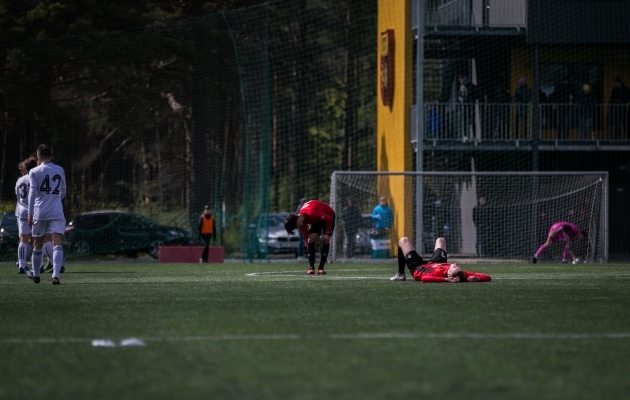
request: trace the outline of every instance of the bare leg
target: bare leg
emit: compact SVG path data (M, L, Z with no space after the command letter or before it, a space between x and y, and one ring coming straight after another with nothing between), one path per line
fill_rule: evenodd
M399 246L403 253L403 256L406 256L407 254L415 249L408 237L402 237L399 241Z
M435 247L434 250L442 249L442 250L446 251L446 242L444 238L442 237L440 237L436 239Z

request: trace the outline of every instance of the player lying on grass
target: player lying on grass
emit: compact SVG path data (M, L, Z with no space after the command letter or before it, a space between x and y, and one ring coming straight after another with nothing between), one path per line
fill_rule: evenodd
M310 200L305 203L296 214L289 214L285 220L284 226L289 235L293 235L296 228L300 229L304 237L307 238L306 245L310 267L306 274L314 274L315 256L315 243L319 235L321 242L321 254L318 274L325 274L324 268L327 258L330 246L330 239L334 231L336 214L334 210L326 204L317 200Z
M463 270L460 266L454 263L449 264L447 260L446 245L445 239L440 237L436 240L434 253L428 261L424 261L421 256L417 253L410 241L408 237L404 237L399 240L398 255L398 272L389 280L396 281L402 281L406 280L405 271L405 265L407 266L414 280L429 283L448 282L452 283L465 282L487 282L491 281L491 277L485 274Z
M581 230L574 224L567 222L555 222L550 228L548 235L547 241L541 245L533 257L532 262L537 264L538 257L542 254L545 249L553 243L564 242L564 248L562 256L562 263L567 263L568 257L571 256L573 263L577 263L579 260L573 253L570 248L572 239L582 239L587 237L587 232Z

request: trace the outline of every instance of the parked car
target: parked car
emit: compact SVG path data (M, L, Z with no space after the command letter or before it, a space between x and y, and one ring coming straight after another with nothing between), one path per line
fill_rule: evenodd
M188 244L191 239L191 233L181 228L161 225L151 219L135 213L111 210L84 212L73 219L66 228L64 238L64 246L71 252L77 254L125 254L133 256L140 252L145 252L157 259L159 247L165 245L181 245Z
M370 240L376 235L375 222L372 218L371 214L362 214L361 217L356 236L355 249L355 254L371 254L371 244Z
M0 253L3 255L10 253L14 250L16 251L11 255L15 257L19 243L19 232L17 218L14 214L3 212L0 219Z
M264 258L269 254L295 254L297 258L297 251L299 243L299 237L297 234L292 236L287 233L284 227L284 222L289 213L287 212L281 212L279 213L271 213L267 215L263 215L256 217L253 223L256 231L257 252L259 258Z

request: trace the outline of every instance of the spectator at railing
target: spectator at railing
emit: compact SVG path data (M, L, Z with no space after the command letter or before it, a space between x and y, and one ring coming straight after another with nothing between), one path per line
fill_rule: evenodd
M459 84L458 97L458 102L462 105L461 112L461 124L460 129L462 130L461 135L462 139L466 140L471 132L471 128L474 118L474 104L478 97L477 86L470 81L467 76L460 74L458 77Z
M562 78L562 83L556 87L552 96L552 103L554 103L554 110L557 110L556 129L557 127L557 139L562 140L568 139L568 133L570 129L570 115L569 111L570 105L573 99L573 91L569 82L569 78L566 76Z
M628 136L628 117L627 104L630 100L630 90L622 81L620 77L615 77L614 86L611 92L609 104L609 116L610 140L616 140L620 138L620 132L622 128Z
M525 77L521 76L518 81L519 85L514 94L515 112L515 128L514 133L515 139L520 139L519 128L523 127L523 138L528 139L528 112L529 102L531 101L532 95L531 89L527 85Z
M593 126L594 106L596 102L596 96L591 90L589 84L584 84L582 92L576 96L576 100L575 101L578 106L579 136L579 140L587 140L590 133L592 138L594 137Z
M496 89L490 98L492 104L489 115L492 122L492 135L493 139L507 139L509 136L509 106L511 102L510 90L505 88L501 85L497 85Z
M429 139L433 139L438 138L438 135L442 128L442 120L440 116L438 110L438 104L432 104L429 109L426 128L426 137Z

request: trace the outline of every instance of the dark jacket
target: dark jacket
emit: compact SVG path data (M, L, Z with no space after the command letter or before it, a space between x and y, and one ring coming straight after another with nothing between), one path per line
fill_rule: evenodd
M514 101L517 105L516 112L520 115L526 114L527 110L524 106L528 104L531 100L532 96L532 92L526 83L520 86L516 89L514 97Z
M353 206L345 206L342 210L341 216L344 227L347 233L356 233L358 229L359 224L361 220L361 214L356 206L352 205Z
M468 78L463 78L463 84L458 85L458 101L461 103L474 103L479 97L477 85L473 84ZM463 86L467 89L464 91L462 91L461 88Z
M624 84L622 82L620 87L614 86L612 90L609 103L612 104L627 104L630 100L630 89Z
M596 102L596 95L592 92L584 93L586 92L582 92L575 98L576 102L579 106L578 113L581 118L593 118L594 106Z
M511 97L508 90L506 89L501 89L494 92L491 98L491 103L496 104L509 104L511 101Z
M569 104L571 101L570 97L573 93L571 85L567 83L567 84L562 83L556 87L552 96L552 102L556 104Z
M477 229L488 229L489 210L486 204L483 205L479 204L473 208L473 223Z

